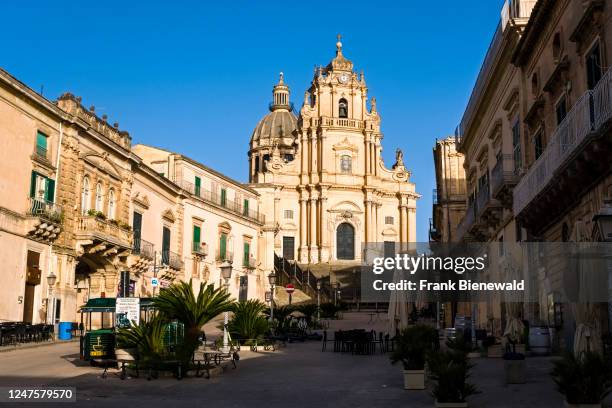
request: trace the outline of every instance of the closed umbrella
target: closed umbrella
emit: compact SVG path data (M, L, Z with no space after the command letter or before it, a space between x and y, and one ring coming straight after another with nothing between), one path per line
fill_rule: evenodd
M396 333L396 331L407 327L410 313L409 306L409 300L405 290L393 290L390 294L388 317L389 333ZM393 277L393 282L398 283L403 279L404 274L402 270L395 269Z

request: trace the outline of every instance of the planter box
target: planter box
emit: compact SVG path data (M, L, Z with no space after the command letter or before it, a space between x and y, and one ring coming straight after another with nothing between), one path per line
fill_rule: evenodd
M503 357L503 349L501 345L492 345L494 346L489 346L487 350L487 357L492 358L499 358Z
M599 404L571 404L566 401L564 401L564 407L569 408L600 408L602 407L601 403Z
M524 358L523 360L505 360L504 362L505 380L507 384L522 384L526 382L526 366Z
M411 390L421 390L425 389L425 370L404 370L404 389Z
M115 350L115 356L116 360L125 361L136 361L138 353L137 349L133 348L127 349L123 349L119 348Z
M442 403L437 401L435 403L435 407L438 408L468 408L468 403L466 402L446 402Z

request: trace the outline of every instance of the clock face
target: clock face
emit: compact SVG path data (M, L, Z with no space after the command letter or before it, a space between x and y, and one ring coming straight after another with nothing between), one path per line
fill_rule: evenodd
M348 74L345 73L343 74L339 77L339 81L344 84L348 82L349 78Z

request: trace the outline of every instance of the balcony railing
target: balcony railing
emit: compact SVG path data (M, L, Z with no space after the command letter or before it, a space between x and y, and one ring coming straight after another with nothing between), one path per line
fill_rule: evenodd
M242 202L235 201L231 201L226 198L222 201L222 196L218 193L207 190L201 187L197 188L194 184L185 180L180 180L176 182L180 187L192 194L204 200L205 201L224 208L233 213L253 220L261 223L265 222L264 215L257 211L245 207Z
M41 146L37 144L34 149L34 155L39 158L46 160L49 160L49 152L47 148L43 146Z
M325 126L336 127L342 127L359 128L361 129L365 127L365 123L361 120L344 118L322 117L321 120L321 125Z
M77 222L77 232L81 234L85 233L97 235L101 238L106 239L114 239L131 246L132 240L132 233L131 231L112 222L95 216L81 216Z
M242 266L247 269L255 269L256 267L256 260L252 255L247 258L243 258L243 264Z
M433 189L432 194L432 201L434 205L438 204L438 191L437 189Z
M167 250L162 250L162 264L171 268L178 271L183 269L183 262L181 258L177 253Z
M154 244L145 240L140 238L139 234L135 234L132 253L146 259L150 260L154 260Z
M218 262L228 261L229 262L233 262L233 252L227 251L223 252L218 249L217 248L215 259Z
M476 199L475 212L476 215L481 215L484 210L487 206L487 205L491 200L490 189L488 184L484 184L484 185L480 187L477 193Z
M521 213L525 208L551 181L557 171L588 137L593 134L605 123L612 118L612 68L605 74L594 89L585 93L575 104L562 122L557 127L543 153L532 165L516 187L514 191L513 209L515 215Z
M60 225L63 221L63 217L62 208L58 205L52 202L47 201L43 199L35 198L29 198L29 203L28 214L33 216L40 217Z
M515 185L518 180L518 175L514 164L513 155L505 154L498 158L497 162L491 172L491 191L494 196L506 185Z
M199 242L192 242L192 253L203 256L207 256L208 254L208 249L206 244Z

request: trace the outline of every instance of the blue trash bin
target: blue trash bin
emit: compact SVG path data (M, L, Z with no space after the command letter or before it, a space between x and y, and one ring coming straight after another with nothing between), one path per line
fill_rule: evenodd
M72 338L72 323L70 322L60 322L59 324L58 337L59 340L71 340Z

